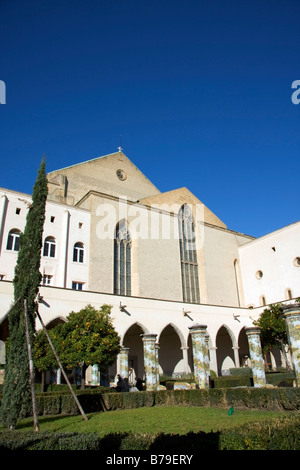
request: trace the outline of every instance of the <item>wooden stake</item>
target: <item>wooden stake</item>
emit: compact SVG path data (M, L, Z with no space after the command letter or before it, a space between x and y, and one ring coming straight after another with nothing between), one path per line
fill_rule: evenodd
M38 413L37 409L36 392L35 388L34 369L32 355L30 339L28 320L27 300L25 298L24 303L24 316L25 332L27 345L29 364L30 383L31 387L32 407L33 411L34 425L34 431L39 433L40 427L39 429Z
M83 419L87 421L88 419L83 410L75 393L71 385L63 368L58 355L57 354L53 344L47 330L43 321L38 311L37 310L37 314L39 319L41 323L48 341L51 348L53 352L59 367L64 377L73 397L80 412L83 418Z

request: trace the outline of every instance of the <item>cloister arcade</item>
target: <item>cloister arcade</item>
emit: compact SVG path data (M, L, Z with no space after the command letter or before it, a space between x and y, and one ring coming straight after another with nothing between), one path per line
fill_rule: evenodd
M170 323L163 328L157 335L159 371L160 375L177 377L186 376L194 373L192 346L191 335L188 330L185 336L174 324ZM236 338L230 329L226 325L222 325L218 330L214 336L210 336L209 328L207 330L210 361L210 369L214 371L217 375L223 375L229 372L229 368L240 367L250 365L249 356L249 348L245 328L241 328L238 338ZM123 347L128 349L128 367L134 371L134 376L139 377L143 377L144 373L144 364L143 335L150 332L140 324L135 323L127 330L122 339L122 343Z

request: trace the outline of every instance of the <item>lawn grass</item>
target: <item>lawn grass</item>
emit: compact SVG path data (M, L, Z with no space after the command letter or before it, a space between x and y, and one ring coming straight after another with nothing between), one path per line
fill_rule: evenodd
M274 412L243 410L235 410L232 415L228 415L228 409L215 408L211 407L194 407L176 406L160 407L146 407L88 414L88 421L84 421L81 415L71 416L43 416L39 417L40 431L65 432L83 432L92 433L96 432L101 436L111 433L123 432L146 433L185 434L189 432L196 432L203 431L207 432L227 429L255 421L259 421L279 418L291 414L296 414L300 412ZM21 431L33 430L33 422L32 418L26 418L18 424L17 429ZM4 429L0 427L0 431Z

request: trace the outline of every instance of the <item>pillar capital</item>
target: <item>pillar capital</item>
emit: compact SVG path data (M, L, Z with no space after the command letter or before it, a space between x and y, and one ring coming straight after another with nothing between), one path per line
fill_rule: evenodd
M200 324L196 324L189 327L189 329L191 334L196 333L201 333L201 334L205 333L205 334L207 333L206 328L207 330L207 325Z
M245 328L245 333L248 335L260 335L261 329L260 327L252 326L248 327Z
M142 335L142 340L145 341L154 341L155 343L157 335L158 334L151 333L146 333Z
M300 316L300 303L294 303L296 304L292 304L284 305L282 308L284 315L286 318L292 315Z

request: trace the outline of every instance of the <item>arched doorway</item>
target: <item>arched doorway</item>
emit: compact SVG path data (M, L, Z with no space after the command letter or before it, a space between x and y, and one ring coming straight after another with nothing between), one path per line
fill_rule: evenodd
M184 360L183 361L182 343L180 339L179 335L176 329L171 325L167 325L162 331L159 338L159 359L160 373L169 376L180 376L185 373Z
M232 339L228 329L223 325L218 331L216 339L217 355L218 375L225 375L229 373L229 369L236 367L234 355Z
M250 356L248 339L244 328L243 327L239 334L238 342L239 350L239 354L240 366L243 367L251 367Z
M135 383L135 379L139 378L143 379L144 373L144 356L143 347L142 336L145 332L139 324L134 324L129 328L124 336L123 342L123 346L129 349L128 362L128 366L129 370L132 369L132 379Z

